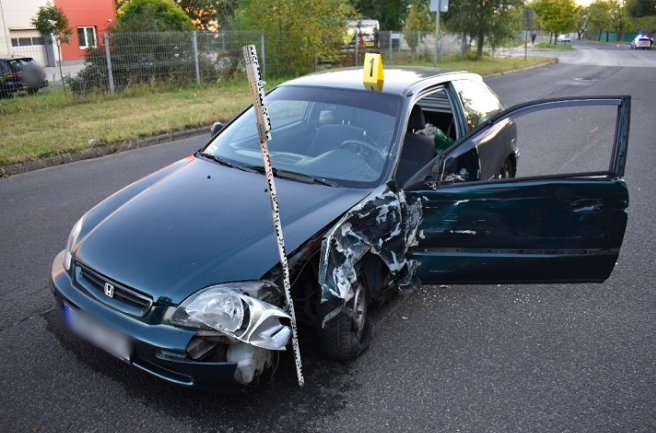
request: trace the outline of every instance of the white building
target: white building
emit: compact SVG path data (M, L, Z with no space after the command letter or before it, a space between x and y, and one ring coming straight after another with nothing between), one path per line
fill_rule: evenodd
M55 66L55 62L59 60L59 55L55 47L47 42L44 38L34 27L30 22L40 7L46 5L47 0L0 0L0 55L6 55L28 56L33 58L43 66Z

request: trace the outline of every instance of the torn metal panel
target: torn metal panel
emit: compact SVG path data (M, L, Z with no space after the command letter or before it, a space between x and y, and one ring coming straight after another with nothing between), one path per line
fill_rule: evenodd
M321 288L321 302L337 299L344 301L341 306L324 318L324 323L340 312L344 304L354 296L353 286L357 281L355 266L368 251L381 258L398 280L400 285L409 285L413 279L417 265L415 261L405 259L408 248L417 244L418 229L422 216L422 206L419 198L408 203L404 192L392 190L388 185L382 185L360 203L347 212L327 234L323 242L319 274L319 281Z

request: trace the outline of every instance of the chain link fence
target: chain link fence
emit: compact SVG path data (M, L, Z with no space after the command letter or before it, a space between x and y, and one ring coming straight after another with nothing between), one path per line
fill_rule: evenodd
M137 83L184 85L210 83L245 75L242 47L249 44L256 45L264 78L293 77L306 73L330 68L361 65L367 52L381 53L386 65L433 64L436 48L435 32L395 31L381 31L373 35L358 34L346 36L338 44L333 41L319 46L313 45L307 35L287 33L265 33L254 31L225 31L220 32L158 32L138 33L120 32L99 34L96 46L88 49L84 58L60 60L57 48L46 38L34 40L0 40L0 57L31 57L43 67L51 88L61 87L63 83L78 95L96 92L118 92ZM452 54L463 54L474 45L475 41L461 35L442 32L438 46L440 57Z

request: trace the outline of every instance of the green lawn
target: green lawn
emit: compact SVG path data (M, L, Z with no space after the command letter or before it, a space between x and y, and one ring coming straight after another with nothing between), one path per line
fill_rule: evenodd
M215 121L228 121L251 102L246 80L235 80L209 85L163 90L146 86L130 89L118 95L92 95L77 97L66 91L45 91L33 96L0 100L0 163L14 163L82 149L104 143L112 143L128 139L147 136L210 124ZM455 57L446 58L440 62L440 67L476 72L485 75L524 67L547 62L555 62L552 58L530 57L526 63L523 58L486 57L479 62ZM415 65L432 66L432 61L414 61ZM274 86L285 80L268 80L267 88Z
M540 49L545 50L575 50L575 49L571 44L562 42L557 44L545 42L539 42L537 45L537 49L540 50Z

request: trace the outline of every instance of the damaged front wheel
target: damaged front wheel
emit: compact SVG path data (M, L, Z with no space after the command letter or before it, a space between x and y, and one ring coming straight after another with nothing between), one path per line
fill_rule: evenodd
M368 346L370 334L370 329L367 310L369 300L366 282L362 273L358 271L358 281L353 287L354 295L346 304L343 310L326 322L324 326L319 328L320 343L323 354L328 358L341 361L356 359ZM335 305L332 301L319 304L319 317L321 321L329 314L334 311Z

